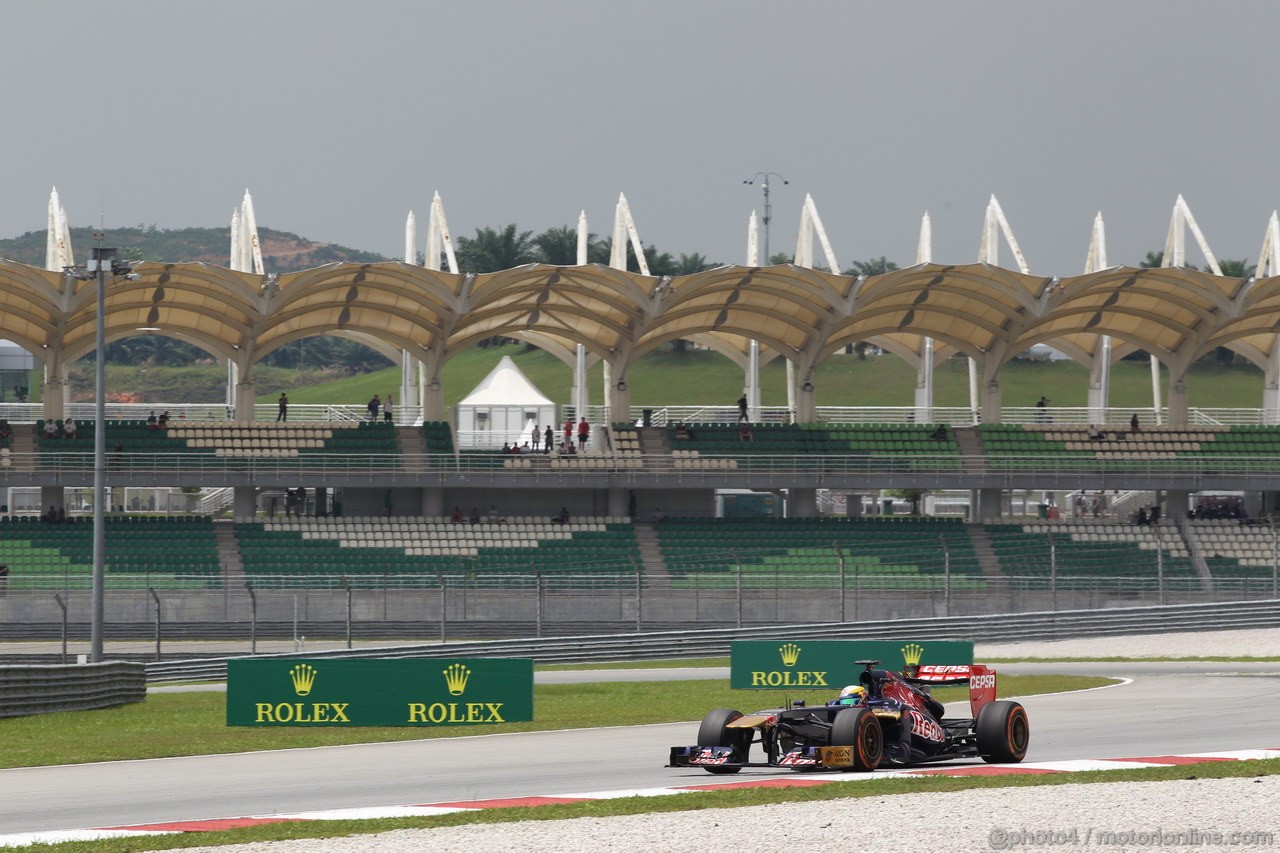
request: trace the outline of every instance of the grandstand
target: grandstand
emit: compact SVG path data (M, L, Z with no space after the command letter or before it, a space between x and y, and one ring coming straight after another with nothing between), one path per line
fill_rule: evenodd
M202 516L173 522L108 509L107 578L183 592L211 614L214 588L225 612L244 589L383 591L400 589L419 615L427 610L419 591L488 590L483 619L502 620L529 600L501 590L551 589L571 615L608 610L612 620L683 619L689 598L720 613L729 599L743 621L829 618L833 599L907 615L1040 606L1047 588L1090 606L1176 594L1187 600L1262 595L1278 561L1268 526L1190 523L1182 516L1198 491L1243 492L1248 516L1270 516L1280 494L1280 412L1272 390L1258 409L1226 415L1194 410L1184 382L1186 368L1208 345L1233 347L1264 370L1267 389L1280 386L1270 294L1280 286L1277 275L1246 282L1190 269L1100 269L1083 276L1041 277L984 264L915 266L868 278L835 275L799 266L725 267L693 275L655 278L597 266L530 266L469 277L397 263L341 265L270 277L194 264L145 263L113 286L106 324L116 336L142 323L199 344L237 369L226 406L176 404L166 429L151 429L141 405L114 404L105 428L107 485L113 489L201 488ZM38 500L0 510L0 542L11 569L8 589L71 590L90 564L86 521L43 525L29 516L94 485L94 429L86 407L64 396L67 367L93 350L91 292L81 279L0 260L0 294L24 310L0 313L0 331L48 364L42 405L0 403L0 489L38 491ZM558 410L554 421L588 419L593 441L577 453L504 454L463 444L442 390L441 366L459 352L492 337L513 337L541 347L579 369L577 358L605 361L603 403ZM273 423L254 407L253 359L308 334L348 334L405 356L418 380L410 399L397 402L398 425L371 422L358 407L314 406L293 422ZM688 340L721 353L744 368L744 387L757 389L760 360L788 359L787 406L765 411L753 397L743 426L738 409L712 405L676 412L632 405L627 372L637 359L672 340ZM825 402L814 365L863 340L911 363L917 374L914 403L888 414ZM1088 365L1088 407L1070 411L1003 406L1000 370L1018 353L1042 341ZM1165 512L1157 528L1130 526L1125 519L1009 519L1009 492L1037 489L1046 508L1069 490L1150 490ZM1101 379L1111 360L1143 349L1170 369L1168 405L1144 410L1141 430L1117 423ZM874 517L888 492L943 490L967 493L968 519ZM935 408L929 378L934 367L952 355L976 360L968 406ZM716 518L718 490L768 494L786 517ZM41 612L34 598L0 602L0 618ZM44 425L73 415L76 437L46 437ZM484 522L459 524L448 518L453 506L478 509ZM304 498L282 517L274 499L301 489ZM88 510L82 498L68 512L77 520ZM830 517L837 495L849 517ZM507 521L488 523L490 505ZM562 506L571 522L551 522Z
M603 517L562 521L536 517L490 518L487 514L477 523L446 518L288 518L264 521L246 518L236 520L236 537L246 577L261 589L313 584L315 574L329 575L356 586L431 585L441 573L467 576L504 575L503 582L514 587L526 586L539 575L547 575L553 588L608 586L623 572L630 578L637 572L636 541L628 518Z
M157 587L168 589L221 589L222 571L212 519L206 516L124 517L109 518L105 530L106 549L105 578L108 589L129 589ZM61 523L48 523L35 517L0 516L0 562L10 567L9 583L12 589L32 588L82 590L89 586L92 563L92 524L82 519Z

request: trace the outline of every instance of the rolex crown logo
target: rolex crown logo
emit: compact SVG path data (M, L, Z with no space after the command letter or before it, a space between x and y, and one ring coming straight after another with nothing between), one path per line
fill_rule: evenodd
M914 667L918 666L923 655L924 647L920 644L910 643L901 648L905 664L910 667Z
M797 662L802 648L793 643L787 643L778 648L783 664L788 667L794 666Z
M453 663L443 670L446 684L449 693L454 696L461 696L465 690L468 680L471 674L471 670L461 663Z
M314 683L317 673L316 669L308 664L298 664L289 671L294 690L298 696L307 696L310 692Z

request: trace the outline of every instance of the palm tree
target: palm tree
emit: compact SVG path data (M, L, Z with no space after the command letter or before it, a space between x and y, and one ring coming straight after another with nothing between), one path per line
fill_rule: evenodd
M863 275L868 276L884 274L899 269L897 264L888 260L884 255L877 258L871 258L865 261L854 261L849 269L845 271L844 275Z
M465 272L483 273L494 272L536 262L538 258L531 237L532 231L518 232L516 224L510 224L500 231L490 228L478 229L474 238L460 237L457 242L457 256L460 269Z
M533 238L532 243L536 247L540 262L557 265L575 265L577 261L577 230L568 226L559 226L545 231Z

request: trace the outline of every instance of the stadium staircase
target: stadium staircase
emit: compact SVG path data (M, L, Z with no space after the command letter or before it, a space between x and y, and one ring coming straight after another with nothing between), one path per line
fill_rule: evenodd
M963 459L963 472L968 473L982 473L986 471L985 457L982 443L978 429L971 427L957 427L953 431L957 448Z
M247 580L234 522L229 519L214 522L214 531L219 561L222 567L222 576L225 588L242 588Z
M404 459L405 455L418 457L427 453L427 446L425 436L421 427L411 426L396 426L395 431L399 450L402 455L400 464L403 470L405 464Z
M641 452L644 457L671 455L671 446L668 440L666 429L661 427L645 427L637 429Z
M636 523L632 526L638 546L638 551L647 583L650 589L670 589L671 579L664 559L654 523Z
M990 581L1000 581L1003 577L1000 561L984 525L980 524L966 524L982 573Z

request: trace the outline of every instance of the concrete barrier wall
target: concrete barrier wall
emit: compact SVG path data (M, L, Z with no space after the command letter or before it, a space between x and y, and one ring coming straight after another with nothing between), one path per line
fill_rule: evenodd
M146 696L145 665L133 662L110 662L72 666L54 665L49 666L33 665L0 666L0 717L25 716L59 711L100 709L132 702L143 702Z

